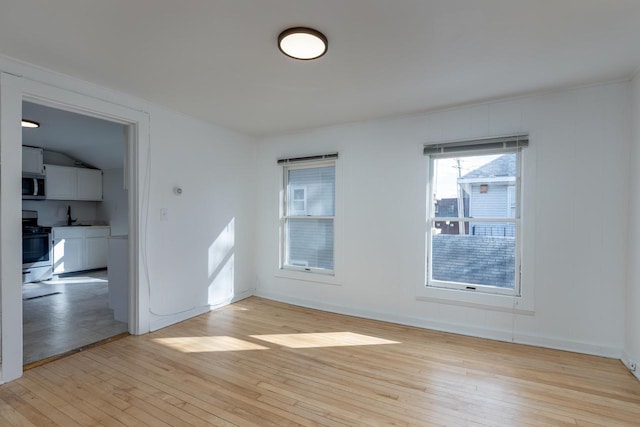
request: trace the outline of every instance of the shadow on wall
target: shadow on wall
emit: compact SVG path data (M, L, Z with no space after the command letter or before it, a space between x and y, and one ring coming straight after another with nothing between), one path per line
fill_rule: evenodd
M214 306L224 304L228 304L234 298L234 257L235 235L235 218L232 218L220 233L212 244L208 247L208 304Z

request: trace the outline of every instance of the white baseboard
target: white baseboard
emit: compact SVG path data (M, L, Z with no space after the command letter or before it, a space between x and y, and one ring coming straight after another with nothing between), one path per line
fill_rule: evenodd
M636 365L636 370L634 371L631 370L631 364L633 360L636 360L636 364L638 364L637 359L632 358L627 351L623 351L622 355L620 359L625 366L630 372L633 375L639 380L640 380L640 368Z
M611 358L620 359L622 354L622 348L612 347L577 341L566 340L518 332L514 334L510 331L466 325L413 317L395 313L377 311L359 307L349 307L289 296L258 289L254 292L256 296L291 304L335 313L360 317L428 329L502 341L574 352Z
M187 311L173 315L165 316L157 316L151 315L152 318L150 322L150 332L152 332L183 321L193 317L195 317L213 310L236 302L254 295L254 289L247 290L239 292L229 299L221 302L220 303L197 307Z
M234 303L252 296L255 294L255 289L251 289L243 291L242 291L235 294L230 303Z
M188 319L205 313L211 310L209 306L204 306L202 307L198 307L178 314L165 316L151 315L150 326L150 332L152 332L183 321Z

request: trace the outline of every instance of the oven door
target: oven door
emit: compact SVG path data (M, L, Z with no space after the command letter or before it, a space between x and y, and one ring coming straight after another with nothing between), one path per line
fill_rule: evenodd
M22 252L23 256L23 269L42 267L48 267L52 265L51 242L51 233L37 233L35 234L23 234L23 248Z

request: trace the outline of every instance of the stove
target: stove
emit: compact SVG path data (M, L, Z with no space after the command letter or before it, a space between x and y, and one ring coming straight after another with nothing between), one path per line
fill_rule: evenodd
M53 269L51 237L51 227L45 227L38 225L38 215L37 211L22 210L22 245L23 267L23 283L47 280L51 278Z

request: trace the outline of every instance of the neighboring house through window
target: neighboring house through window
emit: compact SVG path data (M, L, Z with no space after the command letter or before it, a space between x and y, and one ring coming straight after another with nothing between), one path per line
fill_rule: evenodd
M425 155L429 156L429 193L434 197L428 201L427 226L427 286L512 295L520 295L520 178L522 148L528 146L528 135L459 142L424 147Z
M289 185L290 215L306 215L306 186L301 186Z
M337 154L310 157L278 160L283 167L283 202L280 225L281 237L280 268L325 274L334 274L334 233L335 211L335 161Z

